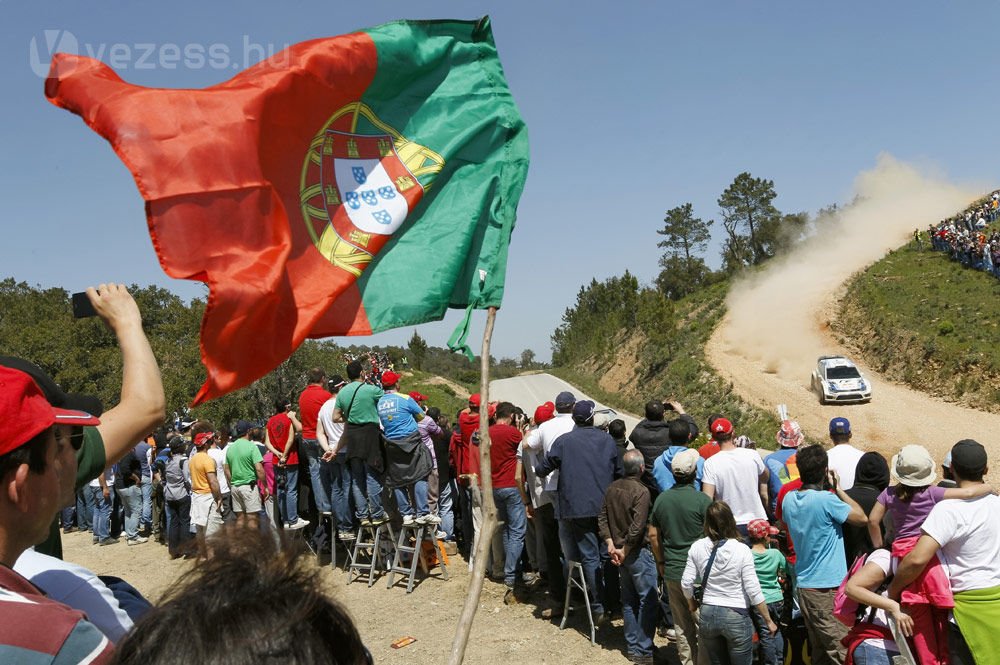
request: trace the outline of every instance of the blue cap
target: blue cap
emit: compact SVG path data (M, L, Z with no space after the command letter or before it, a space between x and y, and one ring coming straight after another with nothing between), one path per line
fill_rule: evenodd
M589 400L582 400L576 402L573 408L572 415L573 419L579 422L584 422L593 418L595 412L596 406L594 402Z
M830 434L851 434L851 427L848 419L841 417L831 419L829 426Z
M558 407L568 407L573 405L576 401L575 395L572 392L564 391L558 394L555 400L555 405Z
M246 434L253 426L253 424L246 420L239 420L236 424L234 429L237 437L240 437Z

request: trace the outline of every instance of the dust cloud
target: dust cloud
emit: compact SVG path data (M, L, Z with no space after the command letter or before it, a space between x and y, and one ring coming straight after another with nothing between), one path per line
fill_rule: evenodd
M766 372L777 374L780 378L806 383L818 355L830 352L824 331L836 316L836 301L842 285L850 276L906 242L917 227L923 230L930 224L952 215L983 194L971 187L954 185L939 177L927 174L886 154L881 154L874 169L860 173L854 182L853 203L817 221L814 232L788 255L770 262L762 271L751 274L734 284L728 298L728 321L721 340L729 351L761 364Z

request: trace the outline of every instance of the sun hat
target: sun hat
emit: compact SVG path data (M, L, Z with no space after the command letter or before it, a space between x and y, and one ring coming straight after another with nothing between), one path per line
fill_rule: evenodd
M924 447L917 445L907 445L902 448L899 453L893 456L890 465L891 474L900 484L913 487L920 487L932 484L937 478L935 461Z

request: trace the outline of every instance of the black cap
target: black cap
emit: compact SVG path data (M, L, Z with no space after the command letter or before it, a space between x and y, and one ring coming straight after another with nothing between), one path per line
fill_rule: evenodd
M987 466L988 458L984 447L977 441L970 439L964 439L956 443L951 450L951 456L952 468L957 466L965 470L979 471Z
M103 405L100 399L95 396L67 393L60 388L47 374L36 365L26 360L10 356L0 356L0 365L21 371L29 375L35 382L44 394L48 402L54 407L82 411L99 417L103 412Z

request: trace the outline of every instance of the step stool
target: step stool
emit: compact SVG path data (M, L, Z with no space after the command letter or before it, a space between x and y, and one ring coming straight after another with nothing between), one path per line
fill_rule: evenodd
M445 557L442 546L434 537L437 525L411 524L403 524L396 543L394 560L388 572L388 581L387 588L393 588L396 574L405 575L407 580L407 593L412 592L418 562L425 575L429 573L428 566L422 551L422 543L427 540L433 543L438 552L438 565L441 570L442 579L449 579ZM403 565L402 554L410 554L410 560L408 565ZM414 545L409 545L412 538Z
M590 627L590 636L592 645L596 645L596 630L591 608L587 584L581 562L567 561L569 572L567 579L563 615L560 625L560 629L564 629L571 609L570 602L571 592L574 587L583 593L588 620Z
M386 542L386 537L390 544L395 536L390 523L387 521L378 525L362 524L358 529L348 568L348 584L364 574L368 576L368 586L372 587L381 558L383 569L387 562L381 553L381 548Z

